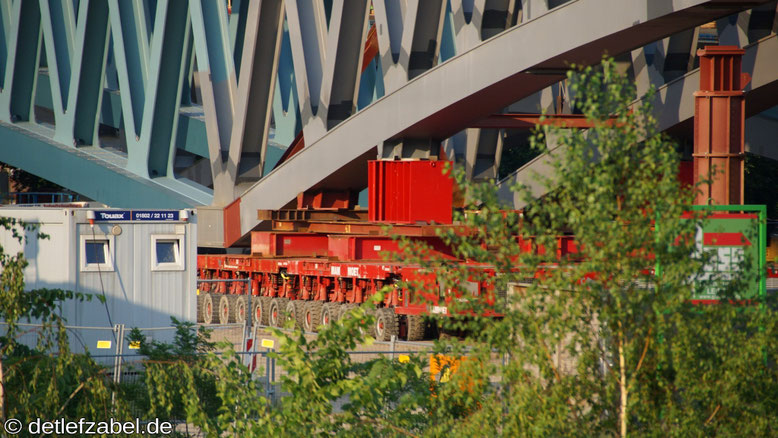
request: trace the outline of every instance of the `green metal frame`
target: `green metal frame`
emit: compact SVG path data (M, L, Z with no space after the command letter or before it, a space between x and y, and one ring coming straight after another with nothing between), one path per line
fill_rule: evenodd
M759 225L758 234L759 245L758 252L759 256L758 261L757 271L759 275L758 296L763 299L766 295L766 233L766 205L696 205L691 207L691 211L732 212L757 213Z

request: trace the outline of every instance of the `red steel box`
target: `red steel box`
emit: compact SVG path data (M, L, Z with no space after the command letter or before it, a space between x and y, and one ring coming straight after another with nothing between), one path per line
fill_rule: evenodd
M370 221L402 223L431 222L442 224L452 224L453 181L448 172L444 172L446 161L416 160L380 160L368 162L368 183L369 205L368 217Z

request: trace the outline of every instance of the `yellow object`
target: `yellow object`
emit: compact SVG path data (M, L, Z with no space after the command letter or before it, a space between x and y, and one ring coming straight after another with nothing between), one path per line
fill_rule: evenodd
M261 346L265 348L274 348L274 340L270 339L262 339L261 342Z
M110 340L99 340L97 343L97 349L110 349L112 344Z
M450 380L452 373L456 372L463 358L459 358L443 355L430 355L430 376L432 380L444 383Z
M402 354L398 356L398 361L401 363L407 363L410 361L410 357L407 355Z
M139 349L140 347L140 341L131 341L129 345L129 349Z

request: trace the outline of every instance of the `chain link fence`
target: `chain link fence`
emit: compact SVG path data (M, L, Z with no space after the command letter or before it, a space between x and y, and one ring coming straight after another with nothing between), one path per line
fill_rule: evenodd
M150 414L149 390L146 372L147 358L139 353L138 345L128 339L131 329L122 324L118 324L113 327L95 327L65 326L73 352L89 354L99 364L105 368L105 375L115 383L117 388L112 398L124 400L132 417L145 418ZM191 326L190 330L209 329L209 341L220 345L215 354L223 354L224 341L229 343L249 372L259 391L271 404L276 404L288 394L284 392L282 382L288 372L271 353L277 349L279 341L270 327L259 325L250 326L245 322L241 324L199 324ZM436 362L432 355L432 342L414 342L400 341L394 335L388 342L376 341L369 345L360 345L353 351L348 352L352 364L364 364L381 357L399 361L410 361L414 356L424 364L423 371L429 373L432 379L446 381L451 358L443 357L443 362ZM172 343L179 326L137 328L147 342ZM187 421L184 409L174 407L166 421L173 423L176 431L186 436L203 436ZM19 324L20 329L17 341L32 348L38 346L40 336L45 328L39 324ZM201 402L206 406L216 398L214 387L197 384L195 390ZM338 413L349 400L348 395L332 402L334 411ZM0 335L7 334L7 324L0 322ZM492 360L504 362L508 358L495 354ZM304 333L309 340L315 337L316 333Z
M73 353L89 354L100 365L105 367L107 376L122 389L141 396L145 391L145 356L138 353L138 345L127 338L131 330L123 324L117 324L113 327L65 326ZM207 328L210 332L209 341L219 343L228 342L250 371L253 379L258 383L267 399L276 402L284 395L281 391L281 382L287 371L280 366L270 353L274 351L279 342L268 327L258 325L250 326L244 324L230 324L194 325L191 329ZM365 363L383 356L393 360L404 360L413 355L429 355L432 344L428 342L411 342L399 341L393 337L391 341L385 342L376 341L370 345L361 345L357 350L348 352L354 364ZM16 341L33 349L41 349L41 336L46 328L42 324L20 323ZM169 343L174 340L177 326L137 328L146 341ZM7 324L0 321L0 335L4 336L7 332ZM305 337L314 338L316 333L306 333ZM139 411L133 413L140 417L146 413ZM217 349L216 354L223 354Z

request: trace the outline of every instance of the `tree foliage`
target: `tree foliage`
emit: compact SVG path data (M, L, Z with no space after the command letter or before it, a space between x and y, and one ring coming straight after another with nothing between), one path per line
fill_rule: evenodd
M0 319L4 324L4 331L0 339L0 382L2 386L2 395L0 399L0 419L15 418L26 424L35 419L78 418L82 417L98 419L123 418L124 411L121 403L112 403L112 383L104 367L100 366L87 354L72 353L64 319L59 314L59 305L66 300L87 301L93 299L91 295L58 289L45 289L25 290L24 270L28 263L21 251L13 255L0 246L0 262L2 273L0 277ZM11 235L22 245L29 234L37 238L47 238L32 226L9 217L0 217L0 227ZM22 337L35 340L34 344L21 342ZM24 325L28 322L34 322L37 326Z
M702 272L711 255L696 250L693 238L704 217L684 218L695 194L677 182L678 158L673 145L657 130L650 105L630 106L636 97L633 85L606 59L601 66L586 68L568 76L575 107L595 126L587 131L548 127L538 131L532 139L534 146L552 157L555 178L536 176L552 190L548 196L535 200L526 187L515 187L527 204L522 213L505 213L490 184L470 186L471 210L479 213L459 217L470 233L452 229L442 234L462 258L494 267L497 274L441 263L435 273L448 288L462 291L466 281L491 281L497 291L509 291L501 322L481 317L442 320L444 328L470 331L468 363L477 363L475 381L487 380L497 384L466 393L480 399L480 411L491 405L490 419L475 426L496 435L623 435L631 433L665 436L732 434L768 435L773 433L776 371L774 366L776 318L766 296L745 306L740 298L752 282L753 260L745 260L737 278L708 277ZM721 305L695 306L690 301L695 292L712 286L721 292ZM483 315L487 309L483 297L452 301L454 310ZM578 252L560 257L557 253L559 236L575 236ZM498 364L493 360L494 354L510 358ZM461 427L460 420L444 431L452 432Z

